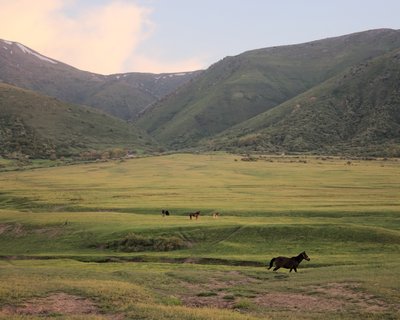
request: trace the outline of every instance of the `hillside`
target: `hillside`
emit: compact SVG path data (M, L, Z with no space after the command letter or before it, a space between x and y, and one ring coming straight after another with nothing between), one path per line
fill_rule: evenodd
M259 115L225 132L211 142L207 142L208 146L218 149L294 152L343 153L347 154L368 155L400 156L400 49L365 63L353 67L347 71L265 113Z
M28 89L48 95L70 103L83 104L97 108L120 118L127 120L135 118L144 108L166 95L174 91L179 87L194 78L200 72L174 73L166 74L132 73L109 75L102 75L79 70L73 67L45 56L19 43L4 40L0 40L0 81L23 88Z
M269 110L325 81L352 66L383 54L400 47L400 31L380 29L316 41L303 44L268 48L246 52L234 57L228 57L213 65L191 82L182 87L176 92L151 107L137 120L137 124L146 130L156 139L172 148L177 149L196 146L198 141L215 135L255 116Z
M121 148L125 148L134 152L150 151L156 144L147 134L137 129L133 126L121 120L87 107L83 107L65 103L53 98L45 96L26 90L0 83L0 156L21 155L27 155L34 158L76 155L82 151Z

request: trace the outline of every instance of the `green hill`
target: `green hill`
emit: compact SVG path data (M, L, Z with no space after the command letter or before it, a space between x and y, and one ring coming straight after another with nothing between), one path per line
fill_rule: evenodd
M400 31L380 29L296 45L269 48L250 51L234 57L227 57L209 68L190 83L182 87L176 92L150 108L138 119L137 124L146 130L159 141L175 149L195 146L199 140L213 136L231 127L269 110L325 81L352 66L383 54L400 47Z
M400 50L398 49L390 53L353 67L347 71L265 113L259 115L225 132L208 145L218 149L272 151L335 153L396 156L400 156Z
M0 83L0 155L5 156L12 154L27 155L35 158L42 157L75 155L83 151L94 150L101 150L117 148L125 148L136 152L149 151L155 146L154 141L145 133L137 129L132 125L118 119L97 111L91 108L78 106L61 102L57 99L40 95L31 91L26 90Z

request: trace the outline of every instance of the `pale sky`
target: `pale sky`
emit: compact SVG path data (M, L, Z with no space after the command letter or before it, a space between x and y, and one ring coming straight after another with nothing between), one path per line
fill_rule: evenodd
M400 0L336 0L332 1L314 0L113 0L0 0L0 39L19 42L42 54L84 70L104 74L127 72L180 72L207 68L211 64L229 55L236 55L245 51L266 47L304 42L356 32L379 28L400 29Z

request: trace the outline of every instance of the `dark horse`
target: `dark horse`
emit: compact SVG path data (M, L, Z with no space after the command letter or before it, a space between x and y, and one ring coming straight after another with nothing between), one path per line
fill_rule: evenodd
M170 214L168 210L162 210L162 213L161 211L163 218L165 216L169 216Z
M304 259L308 261L310 261L310 259L307 255L305 251L304 251L297 256L293 257L290 258L281 256L274 258L270 261L270 264L268 270L272 268L275 264L275 268L272 270L275 271L282 267L291 270L289 271L290 273L293 269L296 273L297 272L297 268L302 261Z
M197 220L200 214L200 211L196 211L198 212L190 213L189 212L189 217L190 219L195 218Z

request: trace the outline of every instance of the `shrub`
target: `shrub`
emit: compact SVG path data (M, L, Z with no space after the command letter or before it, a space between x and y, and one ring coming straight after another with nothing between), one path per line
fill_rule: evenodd
M145 237L145 236L132 233L126 236L122 239L113 241L106 244L105 248L126 252L158 251L169 251L181 249L187 247L187 244L181 238L173 236Z

